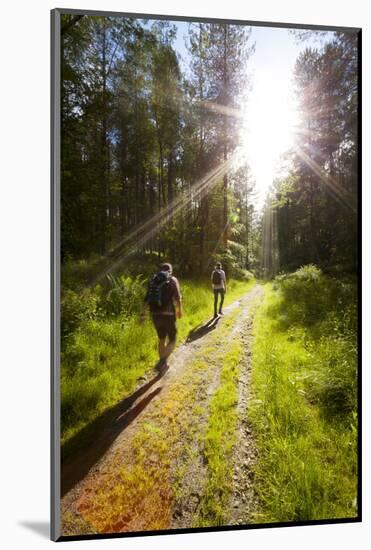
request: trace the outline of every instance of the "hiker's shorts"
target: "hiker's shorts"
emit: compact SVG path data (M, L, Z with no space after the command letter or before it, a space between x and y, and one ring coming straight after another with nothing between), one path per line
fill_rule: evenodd
M159 339L163 339L167 337L169 338L169 341L175 341L176 339L177 330L176 323L176 319L175 315L164 315L158 314L156 315L152 315L152 319Z

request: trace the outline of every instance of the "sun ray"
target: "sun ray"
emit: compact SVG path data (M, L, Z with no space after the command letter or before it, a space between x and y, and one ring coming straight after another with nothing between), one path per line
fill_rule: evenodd
M109 265L98 274L92 281L90 286L94 286L100 282L106 275L114 271L138 249L143 246L153 237L157 235L161 228L168 223L175 215L181 211L187 211L191 206L192 202L201 196L202 192L213 187L230 169L233 165L236 159L236 152L228 159L222 162L212 171L192 185L187 193L186 197L182 196L175 199L165 208L157 213L144 223L134 229L117 243L114 249L105 257L110 259ZM131 242L135 239L135 243ZM125 246L125 250L121 249Z
M242 119L244 118L244 114L242 110L227 106L213 102L204 100L206 101L199 102L199 105L213 112L224 115L237 118Z
M327 187L333 194L342 204L350 209L354 212L356 212L356 205L354 204L354 200L350 193L340 186L336 180L329 174L324 171L322 167L321 167L312 159L310 157L299 145L295 144L294 149L297 153L300 158L306 163L319 178L321 182L327 186Z

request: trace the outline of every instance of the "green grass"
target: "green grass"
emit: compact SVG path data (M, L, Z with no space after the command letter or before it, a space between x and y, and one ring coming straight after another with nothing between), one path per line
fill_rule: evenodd
M234 336L231 342L230 332L236 320L241 314L241 308L236 308L220 328L217 338L220 343L213 351L212 360L221 365L219 386L211 398L209 405L209 414L206 432L203 438L203 453L207 463L208 474L206 483L201 496L198 515L194 524L198 527L227 525L230 512L229 506L233 487L234 457L234 451L237 439L238 413L237 409L238 399L238 388L240 373L240 367L244 352L244 344L239 336ZM256 301L252 306L255 310L258 305Z
M208 469L208 477L205 489L201 498L198 522L199 526L206 526L225 525L226 517L233 479L233 468L231 463L233 450L236 440L237 411L236 407L238 399L238 368L241 358L243 349L240 341L234 341L226 352L222 353L220 359L222 366L220 384L212 398L209 409L210 413L207 430L204 440L204 455L207 461Z
M62 343L61 414L62 444L66 442L89 423L96 419L104 410L132 393L138 384L138 379L153 368L158 359L156 334L150 320L146 321L143 325L139 325L137 312L140 308L140 285L135 281L129 282L125 280L126 288L133 289L132 293L128 292L109 296L102 300L99 288L96 294L79 295L71 291L64 306L62 300L62 318L64 307L66 315L66 335ZM213 296L208 283L180 281L183 296L184 316L178 323L178 343L182 342L193 328L210 318L213 312ZM225 305L237 299L248 291L253 285L255 281L243 282L231 280L228 285ZM117 303L122 304L122 314L111 313ZM128 301L132 295L135 299L134 303Z
M356 517L357 488L357 410L356 309L354 284L327 278L313 267L306 267L292 275L280 278L273 284L267 284L264 303L257 315L254 326L252 393L248 413L254 428L259 456L255 474L256 486L262 507L255 517L256 523Z

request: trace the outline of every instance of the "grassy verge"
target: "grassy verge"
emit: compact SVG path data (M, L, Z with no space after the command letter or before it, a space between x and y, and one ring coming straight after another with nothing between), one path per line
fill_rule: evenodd
M201 498L198 522L199 526L212 526L225 524L227 508L233 480L233 470L231 462L233 449L236 439L237 412L236 407L238 399L238 368L242 355L242 345L240 340L232 343L227 352L222 353L220 357L222 365L220 384L211 401L209 409L210 413L207 430L204 440L204 455L207 461L208 469L208 477L205 489Z
M248 412L256 434L259 457L256 473L256 486L261 502L261 508L255 522L270 522L355 517L357 490L357 435L356 396L357 374L356 347L356 296L353 284L326 278L315 267L308 267L266 286L265 301L255 320L255 339L253 349L252 395Z
M67 442L80 430L95 419L107 408L133 392L140 377L153 368L157 360L157 341L155 332L150 321L140 326L134 304L131 311L104 316L100 315L97 305L98 297L89 295L89 302L72 294L68 304L72 312L67 319L73 319L74 327L66 339L62 355L61 395L62 407L62 443ZM178 342L181 343L192 329L210 317L213 311L213 297L208 284L197 282L181 281L184 306L184 316L178 323ZM226 305L246 293L253 285L254 281L242 282L232 280L229 283L225 301ZM113 311L116 306L115 295L110 294L111 303L106 301L105 306ZM137 284L132 291L137 303L140 301L140 288Z

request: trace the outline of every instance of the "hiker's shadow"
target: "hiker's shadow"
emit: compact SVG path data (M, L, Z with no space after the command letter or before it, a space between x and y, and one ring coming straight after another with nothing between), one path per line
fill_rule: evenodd
M220 319L220 315L212 318L204 324L203 325L199 325L190 331L186 340L187 343L192 342L204 336L210 332L211 331L215 329Z
M161 392L162 387L156 387L152 392L146 393L167 373L167 368L163 368L151 379L140 387L132 394L121 401L116 405L105 411L69 440L61 449L61 496L63 496L88 474L90 469L98 462L115 440L133 421L145 408L155 396ZM138 403L134 404L143 394L147 394Z

